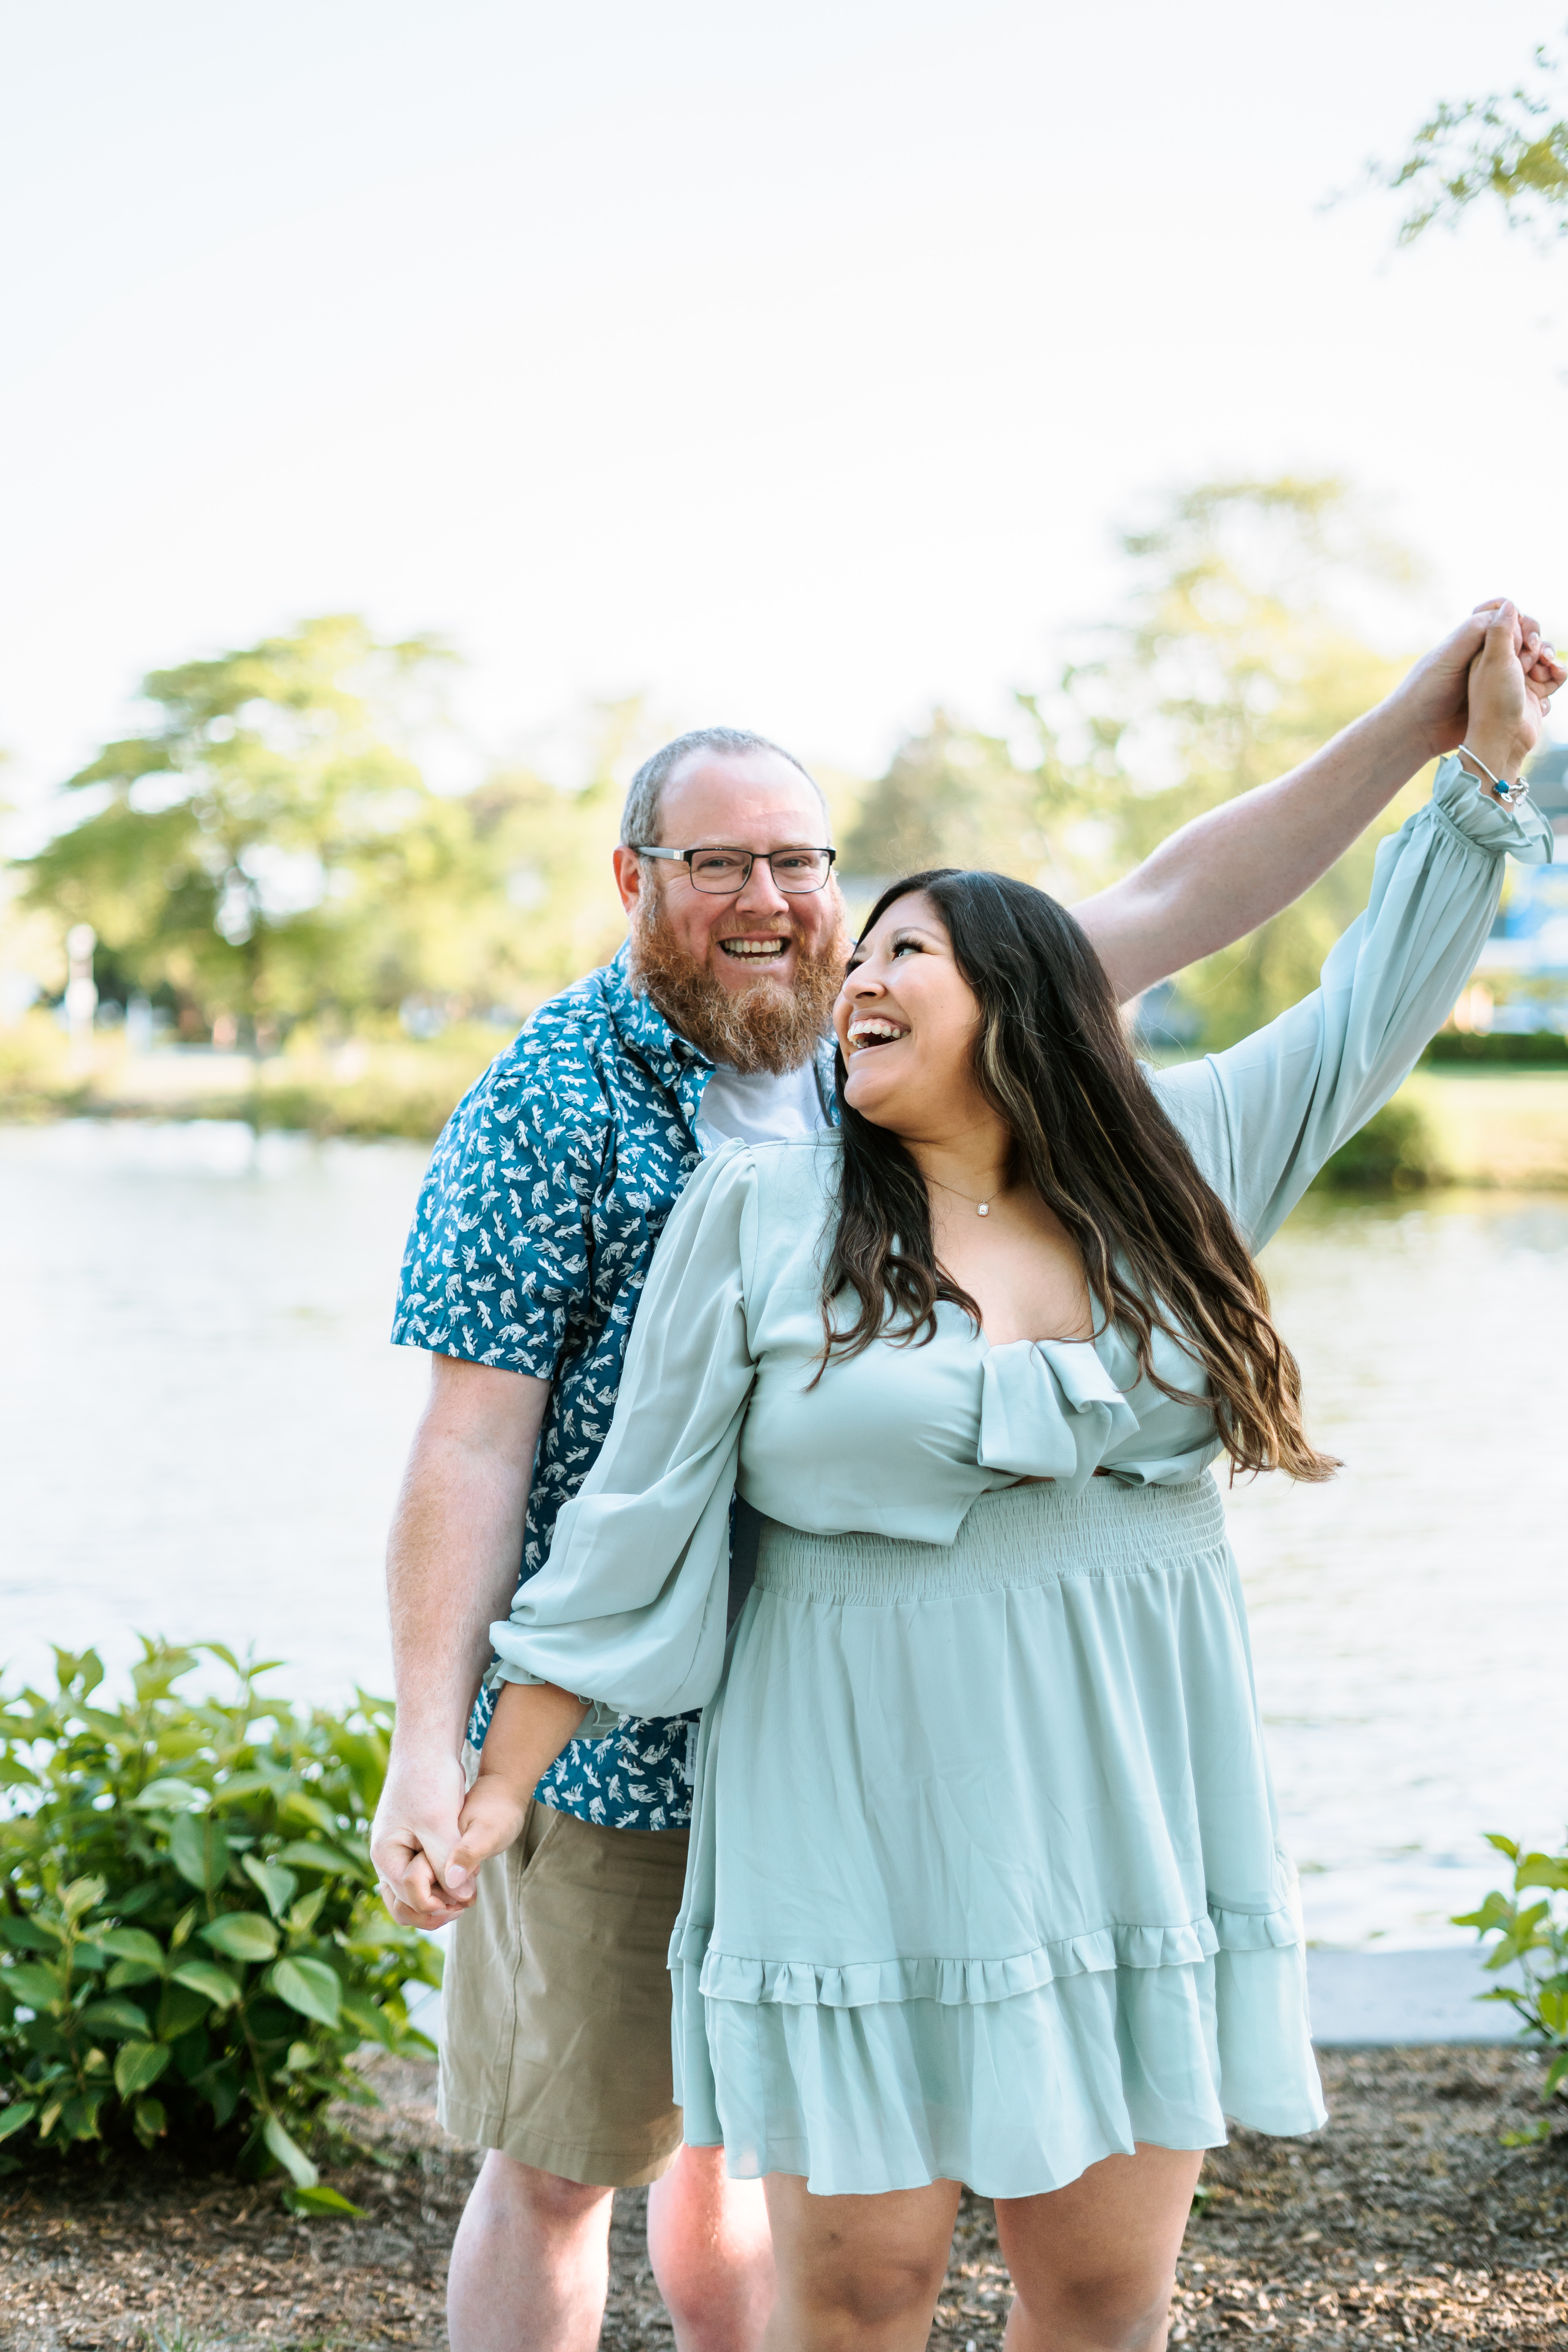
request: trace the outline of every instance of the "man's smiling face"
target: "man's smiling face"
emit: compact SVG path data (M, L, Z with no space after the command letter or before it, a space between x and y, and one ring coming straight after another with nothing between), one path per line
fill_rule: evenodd
M812 894L786 895L778 891L767 865L759 859L744 889L729 898L705 895L695 888L684 866L639 862L630 848L616 852L616 872L624 904L637 920L639 898L650 889L658 894L659 919L671 944L730 992L746 991L765 981L788 992L800 976L800 965L832 947L841 928L842 908L834 882ZM700 751L679 764L664 787L656 847L732 846L757 852L826 844L826 815L812 784L791 761L772 751L735 755Z

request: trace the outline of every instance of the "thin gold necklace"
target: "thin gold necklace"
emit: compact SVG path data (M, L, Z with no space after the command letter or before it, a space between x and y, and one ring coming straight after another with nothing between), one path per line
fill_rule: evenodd
M973 1206L978 1215L984 1217L988 1215L991 1203L1006 1189L1005 1181L994 1191L993 1194L978 1201L937 1179L929 1176L925 1179L929 1184L932 1184Z

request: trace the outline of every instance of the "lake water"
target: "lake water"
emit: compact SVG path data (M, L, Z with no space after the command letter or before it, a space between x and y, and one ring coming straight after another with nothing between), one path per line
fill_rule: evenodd
M97 1646L121 1667L140 1629L288 1658L288 1687L327 1699L390 1680L381 1595L381 1545L403 1455L425 1390L425 1359L385 1344L400 1249L426 1155L407 1144L323 1144L230 1126L80 1122L0 1132L0 1282L9 1345L0 1364L0 1654L34 1677L48 1668L48 1643ZM1568 1201L1444 1196L1417 1207L1306 1208L1271 1247L1266 1262L1282 1323L1303 1361L1311 1432L1347 1463L1340 1480L1320 1489L1263 1480L1230 1503L1287 1835L1300 1865L1310 1933L1331 1943L1434 1941L1498 1876L1482 1831L1555 1840L1568 1813L1568 1756L1562 1736L1563 1658L1568 1655Z

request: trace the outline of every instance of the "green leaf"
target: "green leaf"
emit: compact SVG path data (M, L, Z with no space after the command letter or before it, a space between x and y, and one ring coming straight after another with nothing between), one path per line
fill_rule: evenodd
M1509 1898L1496 1889L1487 1895L1479 1909L1470 1914L1453 1916L1452 1924L1472 1927L1484 1934L1513 1918L1515 1907Z
M118 1958L140 1961L161 1972L164 1959L163 1948L155 1937L144 1929L121 1927L99 1932L97 1939L107 1951Z
M278 1776L258 1769L237 1774L217 1785L211 1793L210 1802L215 1808L230 1804L259 1793L271 1795L276 1788Z
M309 1934L326 1901L329 1889L324 1884L319 1884L315 1888L294 1903L289 1910L286 1923L290 1936L299 1937Z
M282 2202L289 2210L305 2216L339 2214L356 2219L367 2218L364 2210L353 2204L334 2189L323 2184L307 2188L290 2187L283 2191Z
M204 1811L208 1803L208 1792L197 1785L177 1777L162 1777L151 1781L132 1801L132 1810L177 1814Z
M176 1968L173 1973L173 1982L205 1996L209 2001L220 2007L230 2006L240 1998L241 1987L230 1975L215 1962L194 1958Z
M297 1874L276 1862L260 1860L248 1853L242 1857L242 1868L261 1892L274 1918L280 1918L294 1895L298 1885Z
M23 2100L0 2108L0 2142L25 2128L37 2112L37 2102Z
M1549 2118L1541 2118L1517 2130L1505 2130L1499 2135L1499 2144L1508 2149L1539 2145L1551 2136L1552 2125Z
M394 2025L374 2000L359 1992L345 1990L341 1994L340 2008L342 2018L366 2037L390 2047L395 2034Z
M145 2036L149 2027L148 2016L137 2005L120 2000L99 2000L89 2004L79 2013L78 2022L90 2032L113 2036Z
M63 1939L63 1930L52 1923L30 1918L14 1916L8 1913L0 1912L0 1939L13 1948L37 1952L57 1952Z
M1561 2053L1554 2058L1542 2087L1542 2098L1548 2097L1553 2094L1564 2081L1568 2081L1568 2050ZM4 2114L0 2112L0 2131L4 2130L5 2120Z
M333 1874L342 1874L356 1868L347 1857L315 1841L293 1841L277 1850L272 1860L297 1867Z
M1498 1833L1486 1833L1487 1843L1511 1859L1516 1858L1520 1851L1518 1843Z
M215 2127L220 2130L228 2123L237 2105L239 2095L237 2071L232 2060L226 2060L206 2069L193 2085L212 2105Z
M1561 1890L1568 1889L1568 1856L1557 1858L1540 1853L1531 1853L1521 1863L1515 1874L1516 1887L1521 1890L1530 1887Z
M65 2104L60 2116L62 2133L70 2139L99 2139L98 2113L107 2092L93 2091L70 2098Z
M122 2099L129 2100L148 2088L161 2076L171 2061L173 2053L165 2044L142 2041L123 2042L116 2057L114 2070L115 2084Z
M297 1789L289 1791L279 1800L279 1815L302 1821L333 1838L341 1832L338 1815L320 1799Z
M298 2189L314 2189L319 2183L318 2169L290 2137L277 2115L268 2115L263 2126L263 2139L268 2150L287 2172Z
M205 1995L171 1982L163 1987L157 2015L156 2031L160 2041L174 2042L204 2021L212 2004Z
M0 1971L0 1983L16 2000L37 2010L56 2008L62 1999L62 1988L58 1972L39 1962L12 1963Z
M199 1931L203 1939L227 1957L243 1961L263 1962L271 1958L278 1949L279 1937L275 1926L263 1915L247 1912L226 1913L205 1926Z
M286 1958L278 1961L267 1979L274 1991L294 2010L332 2029L338 2025L342 1986L335 1971L324 1963L303 1958Z
M125 1959L115 1962L106 1977L106 1989L111 1992L159 1980L163 1973L162 1967L153 1967L141 1960Z
M169 1838L169 1853L181 1875L200 1890L211 1892L221 1885L229 1866L229 1843L222 1826L208 1817L184 1812L172 1822Z
M61 1695L70 1691L79 1681L81 1696L85 1697L103 1680L105 1669L96 1652L90 1649L79 1654L51 1644L56 1662L58 1685Z
M144 2147L151 2147L157 2138L163 2136L166 2130L166 2115L163 2104L154 2097L145 2096L135 2100L133 2110L133 2126L137 2136Z
M60 1899L68 1918L73 1923L101 1902L106 1891L106 1882L100 1876L83 1876L68 1885L63 1891Z

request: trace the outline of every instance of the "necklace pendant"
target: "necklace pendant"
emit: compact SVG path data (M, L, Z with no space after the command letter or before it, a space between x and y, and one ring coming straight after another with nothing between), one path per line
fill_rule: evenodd
M987 1202L983 1202L977 1204L977 1214L982 1217L988 1215L989 1212L989 1206Z

